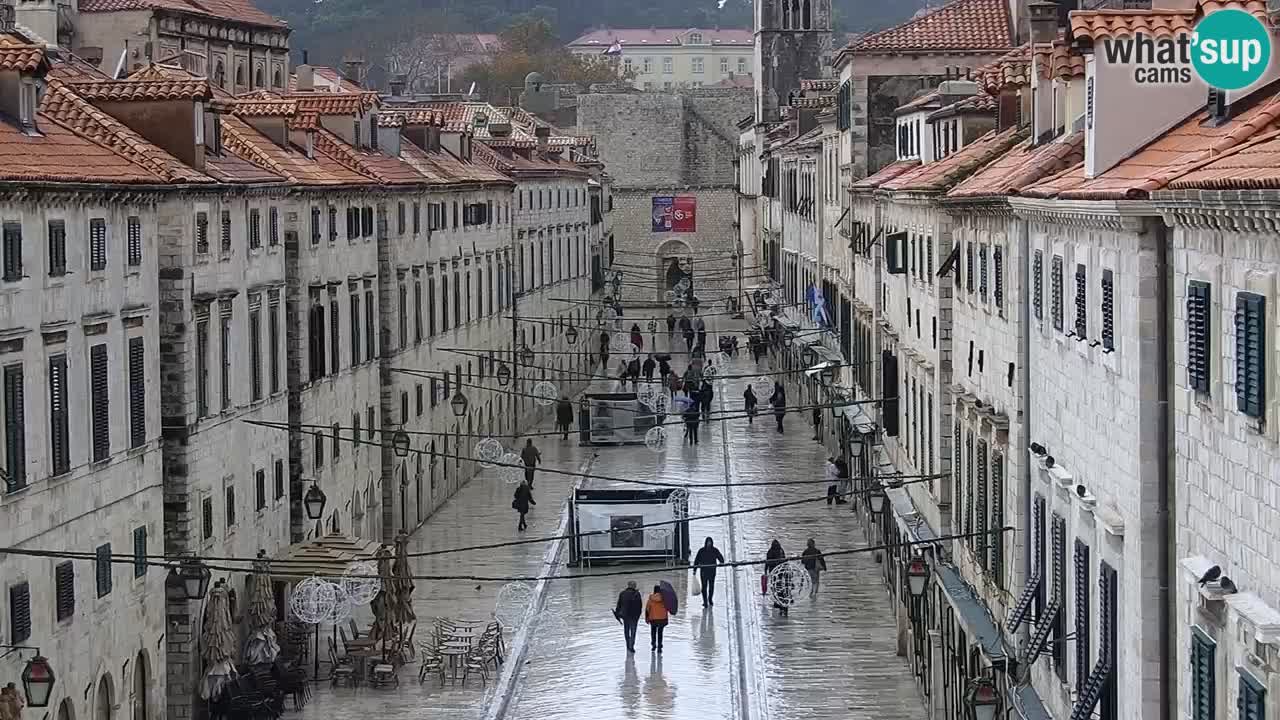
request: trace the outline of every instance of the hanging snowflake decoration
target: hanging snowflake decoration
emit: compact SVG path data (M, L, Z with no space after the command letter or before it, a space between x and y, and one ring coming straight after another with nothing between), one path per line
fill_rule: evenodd
M670 303L674 301L676 295L673 290L667 290L665 293L665 298L668 303Z
M500 441L494 438L485 438L477 443L474 450L475 456L483 467L492 467L495 462L505 453L505 449Z
M335 584L318 577L310 577L297 584L294 589L290 599L290 608L293 614L299 621L309 624L319 624L332 615L338 599L338 589Z
M786 561L769 572L768 579L768 590L773 602L783 607L790 607L798 603L800 599L807 596L811 589L811 580L806 570L800 562L794 561Z
M646 407L652 409L655 398L662 394L661 386L647 382L640 385L637 394L637 400Z
M658 391L657 393L647 405L655 415L665 415L669 412L670 406L670 399L668 395L662 391Z
M535 401L538 405L547 406L554 404L558 398L559 394L558 388L555 384L548 381L541 381L534 385L532 391Z
M604 318L606 322L611 323L615 323L618 318L618 313L614 307L610 306L605 309L604 314Z
M714 366L708 365L707 367L703 368L702 372L703 378L713 381L715 380L718 374L718 369Z
M506 484L519 484L523 479L523 468L521 456L515 453L505 453L497 461L499 475Z
M665 540L671 537L672 533L671 529L672 525L659 525L655 526L644 528L644 532L649 535L652 539L659 541Z
M651 451L658 453L664 452L667 447L669 434L666 428L662 426L657 426L648 430L645 436L645 445Z
M334 589L335 596L335 600L333 608L329 615L324 618L323 623L339 624L346 621L352 615L352 603L348 594L342 582L330 582Z
M500 587L495 603L494 616L503 626L517 627L522 624L530 612L534 595L532 586L523 582L510 582Z
M542 657L553 657L559 655L564 651L571 640L574 631L561 611L539 613L534 641L535 645L534 650L535 654Z
M753 390L757 395L762 392L767 392L771 393L773 388L774 382L772 378L768 376L758 376L751 379L750 384Z
M351 605L364 605L370 603L381 589L381 579L378 575L377 563L370 561L359 561L351 564L346 570L341 584L346 593L347 597Z
M666 503L671 509L672 518L676 520L680 520L688 516L688 503L690 498L690 494L688 490L684 488L676 488L667 496Z

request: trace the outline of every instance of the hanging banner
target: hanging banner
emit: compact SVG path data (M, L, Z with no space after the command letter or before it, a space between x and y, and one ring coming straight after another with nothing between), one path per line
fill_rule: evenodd
M653 196L652 201L652 232L656 233L675 232L696 232L696 197L690 196Z

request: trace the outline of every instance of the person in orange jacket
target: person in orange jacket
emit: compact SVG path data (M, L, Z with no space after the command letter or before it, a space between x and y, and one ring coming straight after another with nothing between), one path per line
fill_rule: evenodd
M660 586L655 585L652 593L647 599L644 612L646 621L650 626L651 632L651 651L662 652L663 633L669 621L669 614L662 595Z

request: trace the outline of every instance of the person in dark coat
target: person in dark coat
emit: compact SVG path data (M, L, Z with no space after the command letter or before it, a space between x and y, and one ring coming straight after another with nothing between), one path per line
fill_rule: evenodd
M814 428L814 440L821 440L822 418L822 410L819 406L812 409L812 420Z
M699 315L694 322L693 326L696 336L695 345L701 350L705 351L706 339L707 333L705 320Z
M537 505L533 497L531 488L527 482L522 482L517 488L514 493L512 504L512 508L516 510L519 514L519 518L518 531L523 531L527 529L526 516L530 509L530 505Z
M641 330L638 324L634 324L630 330L630 343L635 346L642 351L644 342Z
M699 400L703 415L703 419L709 422L712 402L714 398L714 388L712 383L708 380L704 379L699 394Z
M666 323L668 336L669 340L674 331L676 324L676 319L673 313L669 313L666 319Z
M744 405L747 415L749 424L753 423L754 417L756 413L756 409L758 404L758 400L754 392L751 384L748 384L746 389L743 394L744 400Z
M765 570L767 575L775 568L783 564L786 558L786 554L778 540L774 538L767 553L766 558ZM779 609L784 617L788 614L788 608L782 604L774 602L774 607ZM767 595L767 583L762 585L762 589Z
M714 605L713 600L717 568L716 566L725 562L723 555L715 546L711 537L707 537L704 542L704 546L698 550L691 570L698 573L701 584L701 592L703 600L703 608Z
M687 348L687 352L691 354L693 349L695 336L691 322L687 316L680 318L679 322L683 338L686 343Z
M643 599L637 588L636 581L629 581L626 588L619 595L614 613L615 617L622 622L624 629L624 635L627 651L635 653L634 645L637 633L638 623L643 611Z
M775 382L774 390L769 400L769 404L773 407L773 411L777 425L777 433L784 433L783 420L786 414L787 399L785 391L781 382Z
M557 403L556 412L556 416L557 428L563 432L562 439L567 440L569 429L572 423L574 415L574 410L572 405L567 396L562 395Z
M646 382L652 383L656 364L651 353L646 359L642 365L642 372Z
M536 466L541 463L541 455L539 450L534 446L531 438L527 440L526 446L522 449L521 456L525 469L525 480L531 490L534 484L534 475Z
M689 403L683 414L683 418L686 426L686 436L694 445L698 445L699 439L698 433L700 417L699 406L695 397L694 401Z
M664 356L658 363L658 372L662 379L664 384L668 381L668 377L671 373L670 361Z
M827 571L827 565L821 551L817 548L813 538L809 538L806 547L801 556L801 561L811 579L810 598L815 598L819 587L820 573Z
M601 362L601 366L607 373L609 358L610 336L608 332L602 332L600 338L600 349L599 354Z

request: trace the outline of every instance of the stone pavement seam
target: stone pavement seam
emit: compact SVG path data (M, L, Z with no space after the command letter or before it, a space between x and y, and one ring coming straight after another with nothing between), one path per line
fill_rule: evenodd
M749 603L753 592L750 584L744 591L741 575L751 576L748 572L739 573L735 567L733 571L733 603L737 641L738 667L738 681L737 686L743 715L741 720L770 720L764 678L755 668L753 649L760 646L758 613L750 611L744 599ZM730 484L730 453L727 423L720 419L724 474L725 480L726 511L733 512L733 489ZM736 561L743 559L738 556L737 548L735 515L729 514L727 518L730 556ZM718 393L718 402L722 417L725 411L724 393ZM744 629L744 614L746 618Z
M526 623L513 638L501 675L496 681L494 694L489 706L483 712L484 720L501 720L505 715L515 692L517 678L529 649L529 636L534 623ZM566 540L565 536L569 531L569 504L574 496L574 491L580 487L585 478L577 477L568 498L562 505L557 533L560 539L550 545L544 557L543 566L551 569L546 572L551 575L556 572L557 560L562 554ZM544 577L535 584L532 605L529 612L529 618L538 618L545 602L549 581ZM589 473L597 455L595 451L580 464L578 473Z

